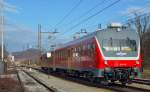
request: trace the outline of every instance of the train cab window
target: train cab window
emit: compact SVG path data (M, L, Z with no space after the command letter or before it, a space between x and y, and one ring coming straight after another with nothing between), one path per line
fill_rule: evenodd
M129 38L125 39L115 39L109 38L111 39L104 39L102 42L102 50L105 51L124 51L128 52L133 51L137 51L137 47L136 42L135 40L130 40Z

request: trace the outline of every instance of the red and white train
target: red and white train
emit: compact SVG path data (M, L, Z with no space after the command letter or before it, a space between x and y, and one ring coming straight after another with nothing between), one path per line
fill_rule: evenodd
M141 72L140 71L142 64L141 66L142 61L140 51L140 39L137 32L129 28L118 26L114 26L112 25L108 27L108 28L94 32L78 39L72 41L56 48L49 54L50 58L46 59L45 60L42 56L41 61L42 69L46 70L51 69L49 70L58 72L62 73L66 73L69 74L73 76L84 77L88 78L92 80L100 81L102 80L108 82L110 82L119 81L124 84L128 83L132 79L140 77Z

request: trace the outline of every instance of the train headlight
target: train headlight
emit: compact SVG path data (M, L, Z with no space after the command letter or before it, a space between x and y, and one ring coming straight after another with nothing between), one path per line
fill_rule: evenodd
M106 65L109 63L105 60L104 63Z
M105 70L105 72L109 73L113 70L109 67L106 67Z
M136 61L136 64L139 64L139 61Z

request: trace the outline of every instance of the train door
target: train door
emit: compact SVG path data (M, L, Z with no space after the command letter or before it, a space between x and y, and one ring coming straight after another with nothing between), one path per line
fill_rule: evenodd
M71 69L71 49L69 47L68 51L68 55L67 64L67 70L70 71Z
M54 49L53 56L53 71L56 71L56 51Z

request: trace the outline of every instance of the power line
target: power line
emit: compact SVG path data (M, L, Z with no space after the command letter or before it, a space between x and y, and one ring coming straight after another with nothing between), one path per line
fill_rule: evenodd
M60 25L72 12L81 4L82 0L79 0L79 1L67 14L53 27L56 28L56 26Z
M102 4L104 4L106 0L104 0L100 2L90 9L88 10L80 16L77 18L72 20L67 24L73 23L73 22L82 18L86 15L88 14L95 9Z
M145 6L138 9L136 9L127 13L128 14L121 15L120 18L123 17L127 18L131 17L131 14L137 13L141 13L146 10L147 13L147 10L145 9L148 9L150 4L149 3L150 1L147 1L147 5L146 3ZM115 17L110 20L115 20L119 19L119 17ZM126 20L123 20L122 23L125 24L126 24L126 22L130 19Z
M101 10L92 15L81 21L75 25L68 29L71 30L83 23L94 17L102 12L107 9L119 2L121 0L118 0L114 2Z
M99 11L92 15L83 20L82 20L78 23L68 29L68 31L66 31L60 35L63 35L68 32L72 30L78 26L92 18L101 13L107 9L111 7L119 2L120 2L120 0L116 0L116 1L110 4Z
M145 9L146 11L147 7L148 9L150 4L148 4L143 7L132 11L127 14L128 15L124 17L128 17L132 14L145 12L144 11Z
M143 14L140 13L143 11L145 10L143 9L147 9L149 6L149 4L148 4L143 7L136 10L132 11L128 14L128 16L132 14L137 14L135 13L140 14L139 17L142 17L146 15L150 14L150 12L147 12L147 10L144 14L144 11ZM124 21L122 21L124 25L128 23L128 22L133 20L134 19L136 18L134 17L129 19L128 19ZM125 17L127 17L126 15ZM148 0L148 2L149 2L149 1Z

